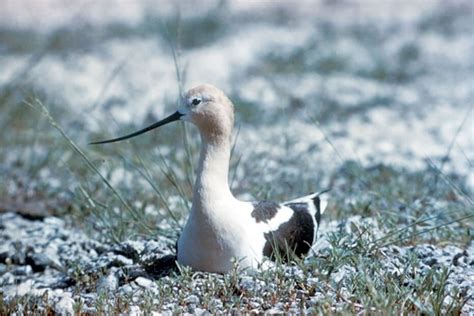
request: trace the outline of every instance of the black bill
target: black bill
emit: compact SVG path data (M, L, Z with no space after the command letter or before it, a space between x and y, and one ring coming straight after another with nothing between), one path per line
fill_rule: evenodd
M177 111L176 112L162 120L159 121L147 127L140 130L127 135L112 139L100 141L92 142L88 144L92 145L108 143L116 142L131 138L142 134L169 123L175 121L179 120L183 115Z

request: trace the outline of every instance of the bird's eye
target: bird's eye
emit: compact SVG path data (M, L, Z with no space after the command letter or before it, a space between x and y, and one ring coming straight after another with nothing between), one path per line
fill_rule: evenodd
M196 106L197 105L201 103L201 99L195 98L192 100L192 105Z

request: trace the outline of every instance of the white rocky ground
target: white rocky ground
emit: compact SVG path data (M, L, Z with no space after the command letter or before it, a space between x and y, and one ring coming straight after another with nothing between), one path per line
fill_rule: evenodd
M31 220L12 213L0 214L0 280L2 294L6 299L24 295L35 296L45 305L43 293L48 292L46 302L59 314L72 314L80 301L82 311L93 314L98 312L99 301L107 296L106 302L113 306L116 296L130 297L130 311L138 312L145 296L150 297L155 306L161 306L163 312L170 313L184 307L177 295L168 297L164 306L159 295L161 290L155 282L157 278L166 278L173 266L170 249L167 245L154 240L134 240L115 245L106 244L89 238L81 231L76 230L59 218L49 217L42 220ZM389 246L379 249L383 256L382 262L388 273L406 278L403 286L416 287L405 269L410 257L414 255L422 261L416 273L423 274L445 267L450 271L446 292L455 284L460 290L461 297L468 298L474 296L474 242L464 250L453 245L439 246L424 244L408 247ZM251 289L261 294L251 299L249 303L257 311L265 309L262 298L265 294L264 282L244 274L239 277L236 287L240 289ZM289 311L300 313L310 308L320 300L326 293L317 292L306 297L301 307L301 299L295 299L294 306L285 306L283 302L277 302L267 311L275 313ZM205 312L200 300L204 295L201 282L206 282L196 276L189 286L196 290L185 299L186 305L184 311L199 314ZM356 270L350 266L343 266L332 274L330 282L339 282L356 274ZM305 273L296 267L288 266L284 272L290 276L296 277ZM333 222L325 225L324 235L341 228L339 223ZM463 310L466 315L474 312L474 300L469 299ZM319 255L329 250L329 245L322 240L317 246ZM215 298L209 310L222 308L222 302ZM349 229L351 223L361 223L361 219L356 217L347 221L345 229ZM318 277L311 277L307 282L323 283ZM350 290L343 289L339 292L350 297ZM79 287L87 283L91 285L87 289ZM336 302L338 293L332 293ZM179 284L175 284L177 294Z

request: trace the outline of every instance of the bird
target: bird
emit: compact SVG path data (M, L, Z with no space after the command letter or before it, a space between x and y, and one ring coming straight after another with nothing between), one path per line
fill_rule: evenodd
M264 262L280 260L287 262L297 257L301 258L308 254L316 239L322 215L328 204L327 189L282 203L267 201L241 201L234 196L229 187L229 164L231 152L231 139L234 123L234 105L223 91L210 84L201 84L191 89L183 96L177 111L165 118L138 131L120 137L89 143L95 145L116 142L134 137L175 121L183 121L191 123L198 128L201 140L201 148L192 197L192 205L188 218L178 239L176 253L177 262L196 271L226 273L232 270L237 259L241 268L260 269Z

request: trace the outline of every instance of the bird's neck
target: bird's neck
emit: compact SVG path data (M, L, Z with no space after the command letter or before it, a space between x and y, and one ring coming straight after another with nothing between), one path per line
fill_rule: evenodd
M228 180L229 166L231 147L230 137L224 136L207 137L201 134L202 143L195 184L193 191L193 209L204 213L209 212L213 212L213 208L226 203L225 201L234 198L229 187Z

